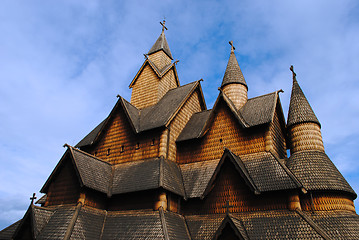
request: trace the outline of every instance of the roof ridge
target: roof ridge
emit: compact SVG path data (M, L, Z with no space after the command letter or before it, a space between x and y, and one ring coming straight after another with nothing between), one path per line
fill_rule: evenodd
M64 240L69 240L71 236L77 220L78 216L83 204L80 200L77 205L73 215L67 229L66 230L64 238Z
M318 234L326 240L331 240L331 239L327 233L318 225L308 216L302 211L298 208L294 210L299 214L297 215L299 215L315 230Z
M166 240L170 240L169 235L167 227L166 218L165 220L164 210L162 206L160 206L159 209L160 220L161 222L164 238Z
M67 146L71 148L71 149L76 151L89 157L94 158L92 159L97 160L107 164L111 166L112 166L112 164L108 162L93 155L91 155L91 154L79 149L73 147L67 144Z
M248 99L248 101L254 99L266 96L273 94L275 94L281 91L279 90L272 92L261 95L254 97Z

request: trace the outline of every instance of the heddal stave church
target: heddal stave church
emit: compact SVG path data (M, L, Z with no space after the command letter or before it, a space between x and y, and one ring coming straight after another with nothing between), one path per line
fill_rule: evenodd
M162 32L148 53L144 62L130 84L132 94L130 102L120 96L109 115L75 146L66 145L67 149L40 191L46 195L37 201L38 206L32 202L23 218L0 232L0 239L321 239L359 239L359 217L356 213L353 202L357 195L326 154L323 145L320 123L299 85L292 67L293 83L287 122L284 117L279 95L281 90L249 99L247 95L248 87L237 61L232 43L227 67L220 87L218 97L212 109L207 109L201 87L201 80L181 86L171 52L165 36L163 24Z

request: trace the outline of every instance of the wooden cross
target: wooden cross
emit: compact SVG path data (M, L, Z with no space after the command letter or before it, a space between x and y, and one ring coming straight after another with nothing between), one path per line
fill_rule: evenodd
M296 73L294 72L294 68L292 64L290 68L290 69L292 72L293 76L293 80L296 80Z
M226 208L226 214L229 214L229 209L235 207L233 205L229 205L229 199L228 201L227 199L226 204L225 206L222 206L222 208Z
M164 29L168 30L166 26L165 27L165 22L167 21L163 20L164 21L159 23L162 25L162 31L163 33Z
M31 203L32 205L35 199L36 199L36 195L35 197L36 193L35 194L34 192L32 197L30 197Z
M233 46L233 41L229 41L229 43L231 46L231 51L234 51L235 49L234 44Z

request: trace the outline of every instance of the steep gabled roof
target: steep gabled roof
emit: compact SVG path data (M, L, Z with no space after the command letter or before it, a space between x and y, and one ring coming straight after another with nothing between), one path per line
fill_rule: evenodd
M148 58L146 58L146 59L135 76L131 82L129 86L129 88L132 88L135 83L146 66L149 65L155 73L160 79L165 75L172 69L173 69L177 86L177 87L180 86L178 75L176 67L176 62L170 63L162 68L163 69L158 69L156 65Z
M287 126L289 127L295 124L307 122L311 122L316 123L320 126L320 123L315 114L308 101L298 83L295 77L293 79L293 83L290 102L289 110L288 115Z
M180 134L176 141L179 142L203 137L211 123L211 121L216 113L216 109L218 108L220 102L224 101L235 117L239 123L243 128L248 128L272 122L277 104L280 102L279 99L278 94L281 90L275 92L264 95L250 99L247 102L240 110L237 110L232 101L221 91L214 105L212 110L207 110L199 113L193 114L189 121L184 128Z
M306 150L308 151L301 151L293 153L290 157L287 162L288 167L299 180L307 190L327 190L344 191L349 193L355 197L356 199L356 195L354 191L333 163L325 153L320 151Z
M85 186L103 193L108 193L111 175L111 165L108 163L94 156L82 151L67 145L68 148L40 191L41 193L46 193L50 184L54 179L59 172L66 161L71 161L77 176L79 180L80 186Z
M152 189L156 189L161 187L169 191L177 194L185 198L185 193L180 170L176 163L162 158L156 158L142 161L136 161L120 164L114 166L114 171L112 191L112 195L147 190Z
M50 209L47 209L30 204L30 205L21 221L13 234L13 238L17 239L18 235L24 233L25 230L30 231L33 238L36 239L53 214L54 211Z
M206 109L206 107L199 80L176 88L168 91L158 103L152 106L139 110L130 103L121 97L119 99L108 117L102 122L74 147L84 147L93 144L97 139L111 117L116 112L118 107L122 107L125 111L126 116L132 127L134 132L138 133L156 128L163 127L167 125L172 120L191 94L198 88L201 96L201 101L202 109Z
M234 83L237 84L241 84L245 86L248 90L248 87L245 80L241 70L238 63L237 59L234 52L234 48L232 46L232 48L228 62L226 69L221 86L222 89L225 85Z
M247 155L237 156L226 148L220 160L213 160L180 165L187 197L192 198L198 197L203 198L208 194L216 178L219 173L224 161L228 160L232 162L239 174L245 181L248 186L254 193L259 194L263 192L291 189L297 189L302 188L301 184L284 164L281 164L280 160L276 158L276 156L268 152L261 152ZM268 174L268 172L272 172L276 174Z
M230 227L238 238L242 240L249 240L249 238L243 225L242 221L231 214L227 214L226 216L221 223L214 235L213 240L221 239L220 238L221 234L225 227L228 226Z
M164 31L162 31L160 35L156 41L155 43L150 50L149 49L148 55L152 54L161 50L163 50L169 58L173 60L173 58L167 41L165 35Z
M176 163L162 158L158 158L140 161L129 162L115 165L112 165L87 153L69 146L67 150L41 190L41 192L47 192L47 189L58 173L66 160L71 160L75 170L79 179L80 185L106 194L109 196L116 194L120 194L147 190L161 188L161 187L180 196L185 197L185 193L180 170Z

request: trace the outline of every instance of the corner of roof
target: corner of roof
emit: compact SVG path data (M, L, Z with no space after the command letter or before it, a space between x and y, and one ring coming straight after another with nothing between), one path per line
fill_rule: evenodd
M246 231L244 226L242 220L236 217L231 214L227 213L218 227L214 234L212 239L215 240L219 239L219 237L226 226L228 223L236 235L239 239L249 240L249 238ZM237 225L233 222L233 219L240 222L240 225L241 229L238 229Z

